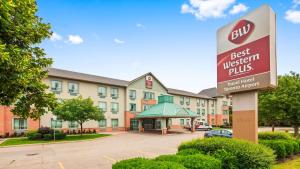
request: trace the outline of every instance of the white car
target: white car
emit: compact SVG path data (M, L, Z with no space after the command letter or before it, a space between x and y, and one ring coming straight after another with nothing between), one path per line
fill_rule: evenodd
M206 130L204 131L212 130L212 126L211 126L206 123L202 122L198 122L195 126L195 130Z

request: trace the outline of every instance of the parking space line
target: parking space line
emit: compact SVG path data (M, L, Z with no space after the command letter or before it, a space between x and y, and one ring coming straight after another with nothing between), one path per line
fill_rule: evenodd
M115 163L117 160L116 160L111 157L104 155L102 157Z
M61 169L65 169L62 163L60 162L58 162L58 164L60 168Z

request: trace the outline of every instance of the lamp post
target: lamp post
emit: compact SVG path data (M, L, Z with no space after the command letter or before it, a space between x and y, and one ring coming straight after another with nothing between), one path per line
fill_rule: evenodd
M54 139L54 143L55 141L55 132L57 120L57 116L54 115L52 119L53 119L55 123L54 124L54 135L53 133Z

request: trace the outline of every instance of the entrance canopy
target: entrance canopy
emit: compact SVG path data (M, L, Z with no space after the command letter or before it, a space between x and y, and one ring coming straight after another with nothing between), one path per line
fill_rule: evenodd
M183 108L180 106L173 103L173 96L165 95L158 97L158 104L153 106L137 115L136 118L142 119L145 118L194 118L198 117L197 113L190 111L189 109Z

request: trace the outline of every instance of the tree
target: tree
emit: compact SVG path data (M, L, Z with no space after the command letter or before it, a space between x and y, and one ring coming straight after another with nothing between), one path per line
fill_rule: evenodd
M89 120L94 120L98 121L102 119L103 119L103 114L98 107L94 106L91 98L84 99L80 96L77 98L66 100L65 100L54 109L53 113L60 119L67 121L73 121L77 122L80 126L81 130L81 135L83 130L83 123Z
M289 72L291 73L283 76L279 76L278 81L278 87L273 91L267 91L260 94L259 101L259 111L261 118L269 122L273 121L276 122L281 121L285 121L293 125L294 129L294 136L298 136L299 132L300 118L300 75L294 72Z
M13 106L13 113L24 118L29 118L37 119L49 110L53 109L56 104L56 100L53 94L45 92L48 87L41 80L47 76L47 72L46 68L52 64L52 60L50 58L46 58L44 50L37 45L42 42L43 39L48 38L51 34L49 24L42 23L42 18L36 16L37 8L35 0L1 0L0 9L0 89L0 105Z
M277 125L278 125L283 121L285 113L280 109L280 103L278 97L276 97L276 92L273 90L268 90L259 93L259 122L265 125L271 125L272 127L272 131L274 132L276 124Z

